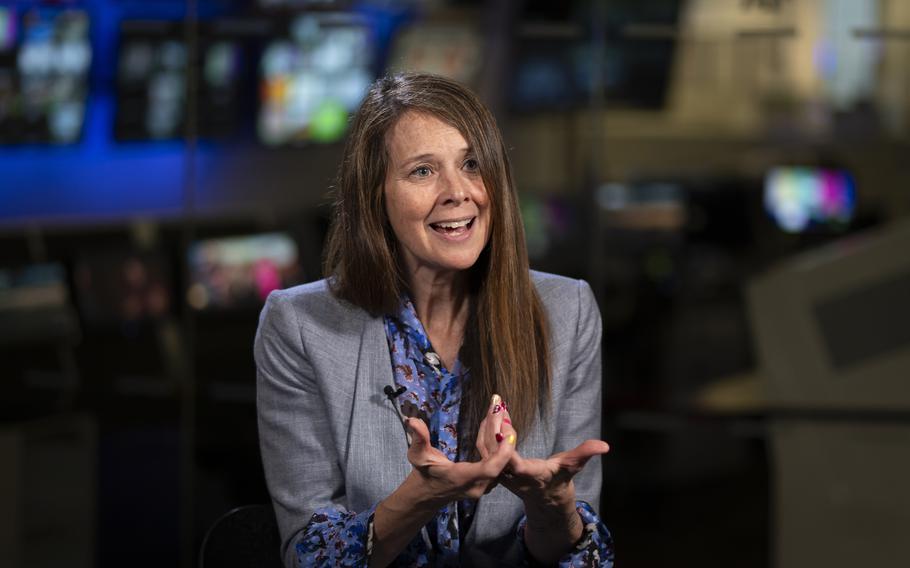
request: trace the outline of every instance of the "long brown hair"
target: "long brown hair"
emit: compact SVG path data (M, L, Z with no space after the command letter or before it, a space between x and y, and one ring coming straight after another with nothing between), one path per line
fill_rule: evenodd
M396 313L402 292L408 288L398 259L398 244L387 218L383 188L389 160L386 137L398 120L409 111L428 113L458 129L475 153L484 185L489 196L492 222L489 242L471 270L474 293L468 327L460 356L472 375L463 394L461 410L461 439L472 440L494 392L500 394L507 403L520 439L524 437L538 411L544 416L549 405L550 383L548 327L542 303L530 279L525 237L509 159L494 117L473 93L454 81L434 75L407 73L384 77L375 82L352 121L334 192L334 215L329 232L324 269L334 295L374 314Z

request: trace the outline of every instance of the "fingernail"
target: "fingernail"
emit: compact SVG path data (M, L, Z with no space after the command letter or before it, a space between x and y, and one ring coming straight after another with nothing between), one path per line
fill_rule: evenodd
M503 422L510 425L512 424L511 420L508 418L503 418Z
M496 414L502 411L504 407L499 404L495 404L492 411L492 414Z
M501 405L503 409L507 409L507 406L504 400L503 402L502 400Z
M514 434L509 434L507 438L507 442L510 444L515 445L516 441L516 438Z
M503 440L504 439L502 434L497 432L495 435L495 438L498 443L501 443Z

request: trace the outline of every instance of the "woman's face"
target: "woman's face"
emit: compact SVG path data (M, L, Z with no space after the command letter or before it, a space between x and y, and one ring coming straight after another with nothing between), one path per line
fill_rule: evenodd
M489 197L485 189L473 151L457 129L429 114L409 112L400 118L387 137L389 161L384 187L386 210L409 276L425 270L440 272L465 270L474 264L489 239L490 225Z

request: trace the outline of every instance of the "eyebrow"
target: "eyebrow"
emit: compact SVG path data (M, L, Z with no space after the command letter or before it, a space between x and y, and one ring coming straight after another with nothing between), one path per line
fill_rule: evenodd
M432 153L424 153L422 154L413 156L401 162L402 167L411 164L415 162L422 161L430 159L435 159L436 155ZM462 155L470 155L473 151L471 147L466 147L461 149Z

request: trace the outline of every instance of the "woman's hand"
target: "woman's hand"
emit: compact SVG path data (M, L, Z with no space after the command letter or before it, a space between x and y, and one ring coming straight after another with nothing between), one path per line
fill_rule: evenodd
M591 458L609 452L609 444L600 440L588 440L573 449L555 454L545 459L525 458L514 452L500 479L501 483L523 501L527 518L526 535L526 543L533 556L539 561L545 563L555 562L573 546L581 537L583 527L575 507L576 497L573 479L584 467ZM511 428L511 420L506 409L503 418L503 434L514 432ZM537 533L547 538L536 538Z
M459 499L477 499L494 488L504 468L514 454L514 444L496 444L495 451L486 453L479 462L452 462L442 452L431 445L429 432L425 423L417 418L409 418L406 424L413 440L408 451L408 459L423 482L423 486L429 498L440 506ZM490 437L495 440L494 424L489 420L489 416L482 422L478 434L478 445L481 438Z
M405 421L412 441L406 456L414 468L401 485L377 506L374 516L374 544L370 566L385 566L392 562L424 525L431 520L444 505L464 498L477 499L492 489L515 452L513 435L512 443L497 443L497 435L502 424L501 407L498 407L498 397L493 397L496 404L492 403L487 416L481 423L477 438L478 447L484 446L480 462L452 462L440 451L432 446L427 425L420 418L410 418Z

